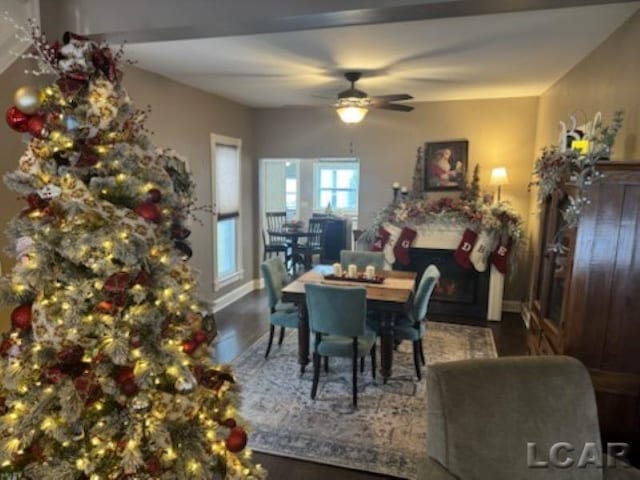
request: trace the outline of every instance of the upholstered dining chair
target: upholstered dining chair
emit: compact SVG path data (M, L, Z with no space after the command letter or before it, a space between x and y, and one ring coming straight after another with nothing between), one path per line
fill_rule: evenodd
M315 337L313 349L313 363L314 371L311 398L315 399L318 387L321 358L336 357L352 358L353 379L352 396L353 406L357 408L357 387L358 359L361 358L361 372L364 365L364 358L367 354L371 354L372 375L375 379L376 361L376 334L366 328L366 313L367 309L366 294L366 289L359 287L342 287L314 284L308 284L304 286L311 331Z
M614 457L603 454L594 391L588 371L577 359L560 356L541 356L467 360L430 365L427 374L427 455L419 466L418 480L639 480L640 473ZM585 448L591 448L586 454L601 464L580 465L579 459ZM561 445L554 455L551 449L553 445ZM533 462L537 462L537 468L529 466Z
M267 260L261 264L261 268L269 298L270 316L270 327L269 338L265 357L267 359L271 350L276 326L280 326L280 332L278 346L283 342L286 328L297 328L299 320L297 307L293 304L284 303L281 301L282 297L282 289L287 283L288 277L284 263L280 257L274 257Z
M340 263L345 270L349 264L355 264L358 268L359 271L363 271L369 265L374 266L376 270L383 270L385 265L384 258L384 252L359 251L343 250L340 253Z
M422 340L425 330L426 318L429 302L434 289L440 277L440 272L435 265L430 265L424 272L415 294L411 308L406 316L399 316L394 323L394 341L398 341L407 340L412 342L414 362L416 373L418 380L422 380L421 367L426 364ZM381 327L379 316L369 316L368 323L370 328L375 330L379 335Z

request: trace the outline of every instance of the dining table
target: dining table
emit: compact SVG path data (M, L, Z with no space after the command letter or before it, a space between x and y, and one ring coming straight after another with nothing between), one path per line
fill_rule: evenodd
M394 324L399 315L407 315L411 307L415 290L416 273L407 271L392 271L383 270L375 273L382 278L382 283L368 283L357 281L333 280L325 277L333 273L333 267L328 265L318 265L300 276L287 285L282 290L282 301L296 304L298 308L299 323L298 328L298 361L302 375L310 361L310 328L305 293L305 284L322 284L338 286L356 286L366 288L367 308L369 312L379 313L381 317L381 328L380 332L381 346L380 350L381 360L380 372L385 384L392 373L394 338Z

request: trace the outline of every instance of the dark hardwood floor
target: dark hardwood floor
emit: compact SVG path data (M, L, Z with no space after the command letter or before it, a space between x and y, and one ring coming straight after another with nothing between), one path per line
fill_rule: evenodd
M265 333L269 327L267 293L263 290L252 292L219 312L215 316L219 332L216 342L217 355L220 362L230 362ZM264 466L269 472L269 478L280 480L377 480L390 477L385 476L271 455L254 452L254 460ZM499 356L520 355L526 354L525 326L519 314L503 314L503 322L487 322L494 336ZM447 317L447 321L456 323L470 324L463 319L454 319ZM436 321L442 321L446 319L433 317L429 319Z

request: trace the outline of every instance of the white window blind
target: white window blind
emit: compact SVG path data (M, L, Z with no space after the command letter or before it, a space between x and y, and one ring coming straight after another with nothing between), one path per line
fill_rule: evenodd
M216 189L216 202L218 218L220 220L239 216L240 204L239 157L239 151L238 147L234 145L215 144L215 167Z

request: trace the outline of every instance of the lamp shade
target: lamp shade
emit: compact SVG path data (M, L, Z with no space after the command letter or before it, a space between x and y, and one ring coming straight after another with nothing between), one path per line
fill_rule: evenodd
M504 185L509 183L508 175L505 167L497 167L492 169L491 174L490 181L490 185L498 185L496 186Z
M362 121L368 112L367 107L355 106L336 107L336 111L342 121L343 122L349 124L356 124Z

